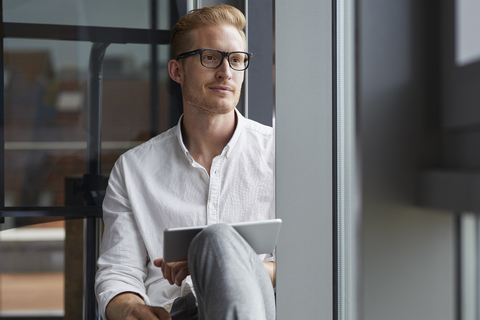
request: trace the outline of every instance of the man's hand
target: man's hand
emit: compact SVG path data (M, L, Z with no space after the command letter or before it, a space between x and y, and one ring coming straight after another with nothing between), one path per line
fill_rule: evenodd
M125 319L126 320L171 320L171 315L164 308L158 307L154 307L143 305L139 305L134 307Z
M109 320L171 320L170 314L164 308L147 306L141 297L136 294L129 292L125 292L114 297L107 306L106 310L106 314Z
M183 280L189 275L190 275L188 267L188 262L186 261L167 263L163 261L163 257L158 259L154 260L154 265L161 268L163 273L163 276L171 285L176 284L177 286L181 286Z

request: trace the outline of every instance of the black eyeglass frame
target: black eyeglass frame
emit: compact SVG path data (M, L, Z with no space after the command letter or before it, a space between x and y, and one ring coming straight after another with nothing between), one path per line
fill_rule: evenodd
M179 54L175 59L176 60L183 59L191 56L197 54L199 54L201 65L206 68L213 69L219 68L222 64L225 58L226 56L230 67L234 70L238 71L242 71L246 70L249 66L250 62L249 62L252 57L253 57L253 53L245 52L242 51L226 52L215 49L206 48L204 49L199 49ZM209 50L218 52L222 54L222 58L218 66L214 67L209 67L204 65L202 59L203 52L207 50ZM239 53L246 54L248 57L246 67L242 69L234 68L231 63L230 60L230 55L234 53Z

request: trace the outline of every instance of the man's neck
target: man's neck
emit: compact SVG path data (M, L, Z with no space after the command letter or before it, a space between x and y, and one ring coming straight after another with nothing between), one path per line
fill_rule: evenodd
M182 131L183 141L190 153L190 155L210 173L210 168L214 157L218 156L222 151L230 140L235 130L237 122L237 115L233 109L231 113L225 114L198 114L184 113L182 124Z

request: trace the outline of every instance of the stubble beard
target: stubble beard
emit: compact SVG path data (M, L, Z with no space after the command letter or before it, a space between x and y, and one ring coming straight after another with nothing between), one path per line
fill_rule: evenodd
M194 108L198 112L211 115L214 114L226 114L230 112L237 106L239 99L239 95L233 100L228 101L224 99L221 101L210 101L204 97L197 94L195 92L189 82L189 78L185 77L184 82L184 86L182 93L184 104L187 104Z

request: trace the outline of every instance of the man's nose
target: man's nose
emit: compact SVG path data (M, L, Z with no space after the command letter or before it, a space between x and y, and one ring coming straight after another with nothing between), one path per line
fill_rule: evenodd
M229 64L228 57L225 57L223 60L222 64L218 67L217 75L220 77L225 77L229 79L232 75L232 71L233 71Z

